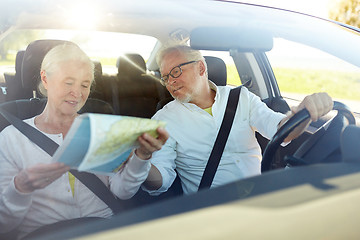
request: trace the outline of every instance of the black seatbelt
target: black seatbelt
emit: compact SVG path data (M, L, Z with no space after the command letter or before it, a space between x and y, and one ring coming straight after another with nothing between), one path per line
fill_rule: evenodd
M98 197L105 203L107 204L114 214L116 214L123 210L121 204L105 184L95 175L91 173L85 172L80 172L74 169L69 171ZM4 117L10 123L28 138L51 156L54 154L59 145L47 136L33 127L28 124L12 114L3 109L0 112Z
M229 135L234 118L236 111L242 86L238 87L230 90L226 108L221 126L219 131L211 153L205 169L199 186L199 190L203 189L210 188L211 185L219 164L225 146Z

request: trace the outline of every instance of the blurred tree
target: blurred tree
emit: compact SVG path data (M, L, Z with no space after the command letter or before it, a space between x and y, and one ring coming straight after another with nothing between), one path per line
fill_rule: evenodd
M25 49L28 44L36 39L40 39L43 34L42 32L38 31L28 30L24 30L26 31L17 31L11 32L4 37L0 42L0 55L2 60L6 60L8 56L8 54L11 50L16 51L20 50L21 49Z
M337 0L333 5L329 12L329 18L337 21L351 25L356 27L360 27L360 0Z

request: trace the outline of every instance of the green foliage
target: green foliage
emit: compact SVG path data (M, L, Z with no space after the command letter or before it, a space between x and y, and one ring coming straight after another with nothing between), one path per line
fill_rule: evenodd
M313 70L307 69L306 71L299 69L275 68L274 71L279 87L282 92L298 93L303 94L310 94L316 92L320 92L324 91L328 93L331 97L337 98L353 100L360 100L360 73L354 73L331 71L327 71Z
M360 27L360 0L339 0L334 4L329 13L329 18L337 21L357 27Z
M355 73L332 71L314 70L308 69L305 71L302 69L274 68L273 70L277 80L277 82L281 92L300 94L311 94L315 92L328 92L332 97L336 98L360 101L360 73ZM228 84L233 85L240 85L240 80L235 65L227 65Z
M15 51L16 52L20 49L25 49L28 44L33 41L42 37L43 33L40 31L26 30L23 30L19 31L15 31L10 33L3 38L0 42L0 55L2 60L8 60L8 55L11 51Z

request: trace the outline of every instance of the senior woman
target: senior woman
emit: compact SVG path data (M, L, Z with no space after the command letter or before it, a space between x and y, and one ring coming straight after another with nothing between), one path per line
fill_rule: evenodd
M61 163L55 163L50 156L27 138L13 126L9 126L0 133L0 194L0 232L7 232L17 228L20 238L33 231L47 224L82 217L98 217L109 218L113 213L109 207L92 192L69 173L69 167ZM79 111L84 105L90 93L90 88L94 78L94 67L92 62L86 54L75 44L58 45L47 53L43 60L40 73L41 77L41 89L46 90L47 103L42 113L24 121L45 134L60 145L63 141ZM112 192L120 198L125 199L132 197L137 191L139 187L138 181L145 181L150 168L150 159L153 152L159 150L168 138L168 133L164 129L158 128L159 138L154 138L146 133L139 137L139 146L129 158L126 166L112 177L98 176ZM132 183L133 178L137 180L136 184Z

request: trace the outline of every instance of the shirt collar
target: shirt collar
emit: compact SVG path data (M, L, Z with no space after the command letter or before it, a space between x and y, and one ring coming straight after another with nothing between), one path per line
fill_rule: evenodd
M209 81L209 85L211 89L215 91L216 93L214 100L217 101L215 100L219 99L219 93L217 85L210 80L207 81Z

